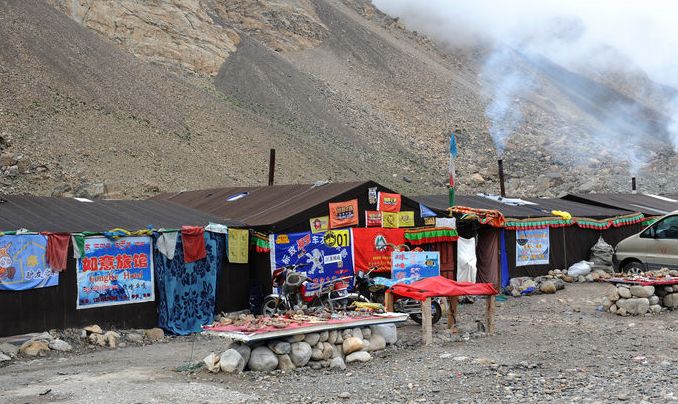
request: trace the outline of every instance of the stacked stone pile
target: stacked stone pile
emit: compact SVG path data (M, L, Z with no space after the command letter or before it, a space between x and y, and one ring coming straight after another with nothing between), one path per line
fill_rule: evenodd
M618 284L614 290L607 296L603 299L603 307L610 312L622 316L635 315L656 314L667 308L673 308L678 307L678 285L672 286L647 286L623 284Z

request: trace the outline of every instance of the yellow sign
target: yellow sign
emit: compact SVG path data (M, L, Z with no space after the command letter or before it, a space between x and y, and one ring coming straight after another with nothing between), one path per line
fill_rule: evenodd
M289 238L287 234L281 234L277 236L275 242L277 244L288 244L290 243Z
M382 212L382 227L385 228L398 228L398 218L399 212Z
M348 247L350 244L349 230L331 230L326 232L323 239L324 243L329 247Z
M435 226L435 217L425 217L427 218L423 218L424 222L424 225L429 226Z
M400 211L402 212L398 212L398 227L414 227L415 223L415 220L414 211Z
M329 230L329 216L321 216L323 217L318 217L309 219L310 224L311 232L315 234L316 233L324 232Z
M229 262L244 264L248 263L249 237L249 231L246 229L238 229L228 228L228 256Z

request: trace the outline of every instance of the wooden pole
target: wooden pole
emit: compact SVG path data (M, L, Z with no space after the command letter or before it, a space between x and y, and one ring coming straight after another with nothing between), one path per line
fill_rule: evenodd
M447 326L451 333L457 333L456 324L456 317L458 305L458 296L447 297L448 306L447 321Z
M275 156L276 152L275 149L270 149L269 162L268 184L270 186L274 185L275 167Z
M426 300L422 302L422 311L421 309L422 322L423 342L425 346L431 345L433 340L432 333L432 315L431 298L427 298Z
M491 336L494 332L494 324L495 302L495 297L496 296L492 295L487 297L487 303L486 311L487 323L487 333Z
M386 312L393 312L394 310L394 305L393 294L389 291L391 290L387 290L385 293L384 300L384 305Z

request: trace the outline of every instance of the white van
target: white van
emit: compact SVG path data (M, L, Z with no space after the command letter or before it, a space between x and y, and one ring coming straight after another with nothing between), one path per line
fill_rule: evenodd
M616 246L613 258L613 265L616 272L639 272L663 268L678 269L678 210L663 217L656 222L639 233L623 240Z

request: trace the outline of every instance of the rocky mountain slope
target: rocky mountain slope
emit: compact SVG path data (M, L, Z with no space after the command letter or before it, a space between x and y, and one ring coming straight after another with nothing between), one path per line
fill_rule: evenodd
M239 184L263 184L266 180L268 148L277 148L277 182L373 179L408 193L436 193L445 191L448 133L456 130L461 154L457 166L462 192L497 192L495 152L484 111L491 98L481 84L483 48L452 49L408 29L397 20L380 12L368 0L171 0L167 1L109 0L10 0L0 1L0 101L1 192L122 197L141 197L155 192ZM621 136L642 131L656 133L664 113L647 91L634 87L640 79L597 77L590 72L564 72L548 61L522 60L518 54L515 61L540 80L528 97L515 101L525 111L525 120L508 143L505 156L509 192L516 195L556 195L570 190L599 191L628 189L629 172L617 149L595 144L595 132L610 129L610 117L605 115L604 104L622 102L635 106L627 118L612 126ZM655 192L676 190L673 168L678 159L660 137L649 146L651 163L639 173L641 187ZM593 85L598 89L594 98L588 95Z

